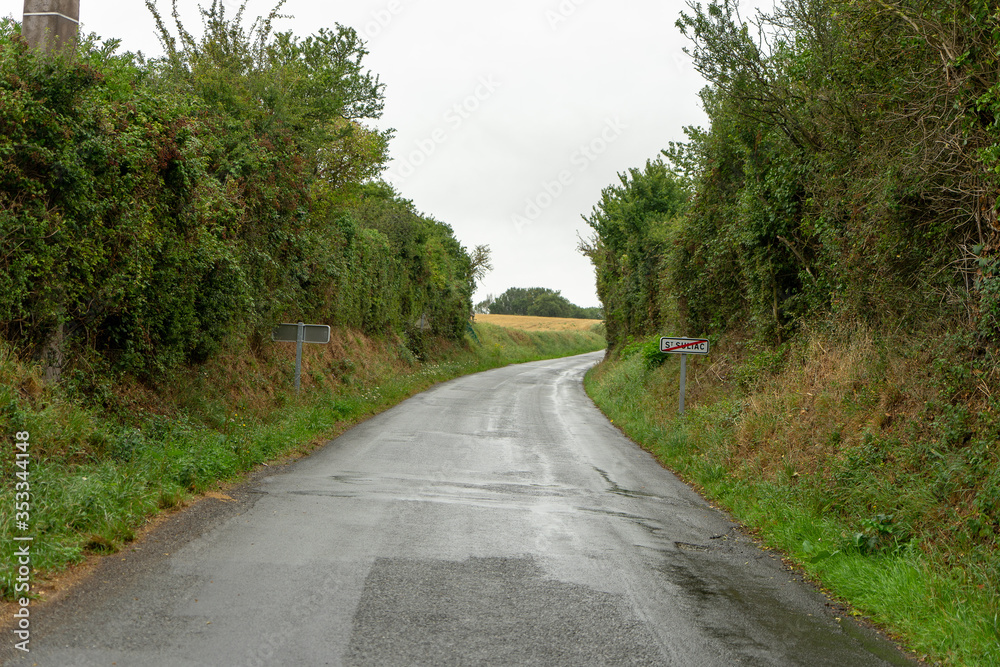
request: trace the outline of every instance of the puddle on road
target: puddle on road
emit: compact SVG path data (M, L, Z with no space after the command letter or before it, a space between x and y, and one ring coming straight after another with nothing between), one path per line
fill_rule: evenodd
M641 528L650 538L648 543L637 545L655 551L661 563L658 568L666 577L671 587L679 589L680 599L708 633L745 658L742 664L866 665L916 665L886 639L846 617L836 622L820 593L793 579L793 574L775 566L772 580L767 568L744 566L745 561L755 562L768 556L762 552L740 549L736 542L710 545L675 540L678 534L661 523L670 517L658 515L660 520L623 512L586 510L624 519ZM673 504L677 502L645 491L623 488L605 471L594 467L612 494L633 499L653 499ZM710 539L725 537L714 534Z
M763 579L756 567L754 573L730 556L705 546L677 542L678 551L665 555L664 561L658 568L673 586L678 587L688 608L708 634L720 640L746 659L748 664L868 665L916 665L897 650L893 644L846 617L839 621L826 609L819 593L808 590L788 572L775 568L773 578Z
M661 503L676 505L677 500L621 487L604 471L594 468L606 483L608 491L615 496L639 500L639 504L620 502L601 508L611 497L573 486L506 482L449 481L412 476L380 476L365 472L345 472L327 477L330 487L291 492L308 495L386 496L405 502L437 502L517 509L538 509L538 499L560 498L541 509L547 513L587 513L629 523L641 531L637 546L650 550L648 557L665 579L663 586L706 634L742 658L742 664L877 665L914 665L890 643L846 617L839 624L827 610L819 593L789 581L794 576L778 567L743 566L746 559L752 563L767 556L740 545L739 538L726 543L700 544L696 533L689 534L686 522L670 527L671 513ZM641 509L639 513L620 511L626 507ZM716 534L705 540L724 537Z
M675 543L667 537L662 521L646 513L640 514L602 505L607 502L607 496L580 488L556 484L520 483L497 481L478 483L398 476L380 476L350 471L326 477L334 483L334 487L289 491L294 495L311 495L342 498L375 497L383 496L403 502L432 502L487 506L501 505L511 509L516 507L534 507L533 501L540 499L564 499L565 503L550 504L545 511L553 513L580 513L623 520L639 528L649 539L642 539L638 546L659 551L682 548L707 550L711 548L687 542ZM671 504L675 501L650 493L622 489L609 481L613 495L635 499L651 499ZM522 504L527 501L533 503L528 506Z

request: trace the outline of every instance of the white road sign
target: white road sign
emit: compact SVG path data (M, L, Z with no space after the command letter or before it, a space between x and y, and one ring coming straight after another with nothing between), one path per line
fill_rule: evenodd
M678 338L662 337L660 340L660 351L664 353L691 354L700 354L705 355L709 353L709 341L705 339Z

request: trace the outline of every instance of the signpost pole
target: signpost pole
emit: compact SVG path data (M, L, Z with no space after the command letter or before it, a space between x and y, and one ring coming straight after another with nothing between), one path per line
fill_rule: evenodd
M300 388L300 383L304 334L305 327L304 323L300 321L297 325L297 338L296 355L295 378L294 384L296 392L299 392Z
M686 362L687 354L680 354L681 361L680 378L679 407L679 414L683 415L685 411L685 401L686 379Z
M661 353L679 354L681 358L679 404L679 414L683 415L685 411L686 371L686 361L688 354L707 355L710 347L708 339L696 339L672 337L661 337L659 348Z
M326 344L330 342L330 325L305 324L299 321L298 323L283 323L273 328L271 336L273 342L296 342L296 356L294 386L298 394L301 384L301 376L303 343Z

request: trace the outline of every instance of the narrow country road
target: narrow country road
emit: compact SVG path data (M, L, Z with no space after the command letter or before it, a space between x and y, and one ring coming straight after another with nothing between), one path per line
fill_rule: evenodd
M822 596L787 572L776 557L757 548L738 528L623 436L598 412L582 389L582 376L601 354L503 368L444 383L351 430L309 458L260 476L221 500L210 499L170 520L150 537L102 563L93 576L63 600L33 612L31 653L17 656L7 641L2 655L13 665L70 666L437 665L796 665L849 667L910 664L891 644L833 611Z

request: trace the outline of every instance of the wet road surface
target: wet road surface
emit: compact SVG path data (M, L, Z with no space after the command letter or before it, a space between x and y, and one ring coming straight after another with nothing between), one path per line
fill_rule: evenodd
M759 549L729 521L627 439L606 420L582 391L581 376L602 356L598 353L495 370L444 383L358 426L307 459L263 474L231 493L233 501L205 500L129 550L103 561L93 576L60 602L35 610L30 654L12 658L7 664L156 666L351 665L809 665L852 666L911 664L890 644L832 609L822 596L784 569L775 555Z

